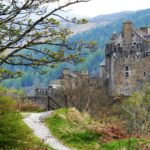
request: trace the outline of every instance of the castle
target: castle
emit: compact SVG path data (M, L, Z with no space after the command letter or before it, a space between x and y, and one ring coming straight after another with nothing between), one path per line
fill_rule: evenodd
M113 96L121 95L125 96L129 96L130 95L134 92L136 92L140 90L144 87L145 83L150 82L150 27L142 27L138 29L133 28L133 26L132 22L128 21L128 22L123 23L122 32L118 34L114 33L113 33L111 38L109 42L105 45L105 59L102 63L100 67L101 67L101 69L100 73L101 79L109 81L108 82L108 87L109 93Z
M117 34L118 33L113 33L111 38L109 42L105 46L105 57L104 61L100 64L100 78L96 79L89 78L87 72L82 72L74 73L67 69L67 68L63 70L62 74L59 79L53 81L47 89L36 89L36 95L54 95L50 93L52 92L55 96L57 90L69 87L73 89L77 87L80 83L83 78L84 78L90 81L90 85L94 84L98 84L102 87L105 87L107 92L111 96L115 97L116 96L130 96L132 93L140 91L144 87L146 83L150 83L150 27L142 27L138 29L134 29L132 22L128 21L128 22L123 23L122 32Z

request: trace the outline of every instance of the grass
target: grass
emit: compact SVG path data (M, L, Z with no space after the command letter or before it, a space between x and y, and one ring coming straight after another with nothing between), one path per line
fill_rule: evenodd
M130 139L131 144L129 148L129 144L129 140L128 139L124 140L119 140L110 142L103 145L102 144L101 150L120 150L124 148L125 150L129 149L130 150L135 150L136 142L137 144L137 139L133 138Z
M41 106L34 102L27 100L25 101L17 101L17 102L16 106L19 111L26 112L41 112L45 111L44 108L41 107Z
M0 150L52 150L52 149L46 145L36 137L34 135L30 128L28 127L22 119L23 119L21 115L17 109L16 108L16 102L9 97L5 96L0 96Z
M90 118L87 116L81 116L84 118L74 118L76 119L71 118L72 120L71 122L70 118L65 118L68 112L68 110L66 109L60 109L53 114L53 117L50 117L46 119L46 122L48 126L52 132L54 136L55 136L66 145L72 148L75 148L81 150L97 150L100 148L100 144L97 142L100 137L100 135L96 133L90 131L84 126L89 123L90 123ZM74 117L72 116L71 116L69 117ZM74 115L73 113L72 115ZM77 113L78 115L78 112Z
M23 122L21 123L24 125L24 129L22 130L26 129L24 130L29 130L27 131L31 133L30 134L28 138L30 139L27 139L31 141L30 142L28 141L24 141L28 144L24 145L21 149L20 147L20 150L55 150L48 145L43 143L40 139L36 137L28 126Z
M82 113L81 113L73 108L69 109L68 109L62 108L64 109L60 109L54 112L52 116L46 119L46 123L54 136L59 139L62 143L69 147L74 148L78 150L120 150L122 149L127 150L129 147L129 141L128 139L118 140L108 141L110 142L104 143L100 142L100 139L103 135L90 130L89 130L88 126L92 125L93 120L86 114ZM139 140L135 138L131 138L130 141L131 142L130 146L130 150L135 150L135 147L140 140Z

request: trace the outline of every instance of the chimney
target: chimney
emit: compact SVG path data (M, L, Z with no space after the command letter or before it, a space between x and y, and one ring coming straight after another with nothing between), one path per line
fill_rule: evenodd
M110 39L115 40L117 38L117 34L114 32L113 31L112 38Z
M62 74L65 75L66 75L70 73L70 69L68 68L63 68L63 70Z
M150 35L150 27L141 27L140 30L141 30L149 35Z
M132 33L133 25L131 21L126 21L128 22L124 22L123 25L123 44L126 45L132 44Z

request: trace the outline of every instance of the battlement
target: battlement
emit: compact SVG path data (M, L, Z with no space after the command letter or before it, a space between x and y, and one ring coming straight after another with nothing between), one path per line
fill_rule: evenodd
M101 65L101 78L108 78L108 81L109 91L113 96L120 95L128 96L132 94L134 92L138 91L143 88L145 83L150 81L150 28L148 27L142 27L139 29L135 29L132 22L128 21L129 22L124 22L122 26L122 32L118 33L113 33L111 38L109 42L105 45L105 64Z

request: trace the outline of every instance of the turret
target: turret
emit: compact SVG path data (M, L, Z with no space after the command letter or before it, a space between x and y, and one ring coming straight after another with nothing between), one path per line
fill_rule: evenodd
M150 27L141 27L140 30L141 30L149 35L150 35Z
M132 22L128 21L129 22L124 22L123 25L123 43L124 45L128 45L132 44L132 33L133 27Z

